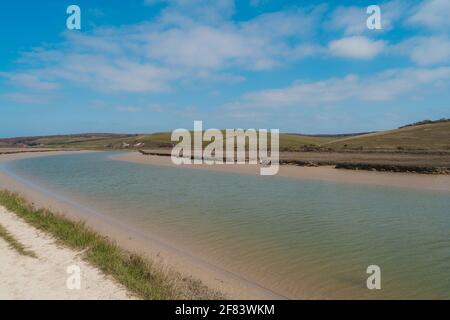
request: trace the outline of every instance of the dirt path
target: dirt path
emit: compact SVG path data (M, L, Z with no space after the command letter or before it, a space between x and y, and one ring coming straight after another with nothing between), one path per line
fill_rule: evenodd
M37 258L21 255L15 250L9 247L5 240L0 237L0 299L128 299L132 298L125 288L104 275L98 270L85 262L79 257L79 252L57 245L52 238L24 222L18 217L0 205L0 223L3 227L29 250L33 251L37 256ZM76 272L78 266L80 271L80 288L76 290L77 282ZM69 278L69 285L72 289L66 286Z

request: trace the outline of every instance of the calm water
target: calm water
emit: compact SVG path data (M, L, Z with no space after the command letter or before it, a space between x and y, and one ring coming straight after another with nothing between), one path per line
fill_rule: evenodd
M44 157L14 161L7 164L8 170L36 184L81 202L88 207L121 220L138 230L165 238L172 244L177 244L212 263L291 297L322 298L450 298L450 197L448 193L418 191L395 188L343 184L274 177L266 177L143 165L110 160L109 153L95 153ZM382 291L369 291L366 287L366 267L372 264L380 265L382 273Z

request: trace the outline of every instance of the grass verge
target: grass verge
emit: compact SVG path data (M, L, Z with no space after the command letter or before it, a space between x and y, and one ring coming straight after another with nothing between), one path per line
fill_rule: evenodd
M31 250L26 249L26 247L12 235L10 234L6 228L1 225L0 226L0 238L4 239L7 243L9 247L15 250L20 254L26 256L37 258L37 255Z
M0 190L0 204L16 214L31 225L53 236L61 243L73 249L81 251L84 259L92 265L98 268L106 274L111 276L127 288L130 292L143 299L218 299L223 298L221 294L208 288L199 281L189 277L185 277L175 271L165 270L150 260L138 254L124 250L108 238L93 231L82 222L75 222L61 215L53 213L46 209L36 209L23 198L16 194L5 190Z

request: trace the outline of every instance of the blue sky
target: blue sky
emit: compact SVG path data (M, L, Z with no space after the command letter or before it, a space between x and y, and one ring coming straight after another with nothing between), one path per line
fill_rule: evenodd
M393 1L302 1L256 0L234 1L181 0L35 1L18 0L2 4L0 12L0 137L88 132L153 132L193 127L193 120L203 120L205 128L279 128L282 132L329 133L355 132L387 129L427 118L435 119L450 116L450 0ZM66 7L75 3L81 8L82 30L66 30ZM366 7L373 4L381 6L382 30L369 30L366 26Z

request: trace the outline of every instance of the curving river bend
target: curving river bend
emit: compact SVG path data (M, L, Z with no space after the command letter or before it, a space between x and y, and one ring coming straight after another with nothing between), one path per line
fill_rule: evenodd
M448 192L421 191L406 189L249 175L145 165L111 160L109 152L50 156L11 161L4 165L6 170L41 187L74 200L93 210L112 216L137 230L158 236L189 248L191 254L200 256L213 264L294 298L336 298L343 299L358 298L379 299L394 298L408 299L423 298L450 299L450 196ZM366 268L373 264L380 266L382 275L382 290L369 291L366 287Z

